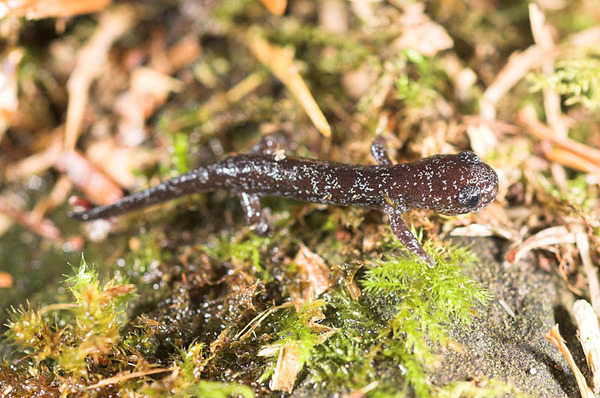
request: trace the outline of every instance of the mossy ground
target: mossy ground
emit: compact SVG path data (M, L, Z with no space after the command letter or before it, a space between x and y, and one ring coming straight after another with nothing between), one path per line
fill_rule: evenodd
M33 391L75 394L83 388L107 395L109 391L136 392L155 396L170 390L176 396L215 396L207 392L253 396L253 391L243 384L265 384L272 376L279 348L287 344L299 346L300 390L308 388L318 394L351 391L376 383L372 391L373 396L397 396L400 391L413 391L422 398L440 390L429 381L428 370L435 361L435 351L447 343L450 325L464 326L468 324L477 303L485 304L489 298L483 287L461 272L476 260L467 250L451 247L442 248L436 256L440 266L431 269L413 258L402 258L395 240L390 244L387 257L368 266L353 280L364 293L360 298L352 299L345 283L338 284L320 299L307 299L303 304L268 306L271 300L281 300L281 291L300 287L284 272L281 277L269 274L269 266L261 261L273 246L272 239L249 235L239 242L221 239L216 246L206 249L212 259L231 264L229 275L209 275L214 272L208 262L194 271L184 270L187 276L174 283L170 294L154 305L154 309L142 315L125 317L125 309L137 302L134 285L126 283L121 276L128 266L106 283L99 282L97 273L83 261L64 282L73 297L70 301L38 309L21 308L12 312L6 337L16 350L12 357L21 359L16 369L28 368L30 374L48 373L48 379L31 378L18 371L5 379L4 383L20 380L21 387L12 391L18 396ZM380 368L390 365L397 370L394 379L380 380ZM177 378L165 377L162 382L148 382L155 371L180 374ZM114 383L102 384L107 375L117 375ZM129 372L141 375L135 380L126 379ZM259 350L270 350L271 354L257 356ZM59 383L51 375L61 372ZM255 278L251 285L242 280L251 278ZM243 270L237 267L249 267L242 279ZM288 249L280 243L278 250Z
M437 2L290 1L285 16L271 15L259 0L184 1L176 2L127 2L90 16L32 21L16 18L0 19L0 39L7 50L5 76L14 80L19 107L0 114L0 201L31 217L29 223L0 218L0 276L11 275L12 286L0 288L2 332L0 347L0 393L4 396L134 396L263 397L288 396L416 397L576 396L576 386L566 363L542 335L557 321L577 359L582 359L569 311L575 294L589 295L577 248L569 238L526 255L521 262L510 264L506 256L526 239L550 227L583 227L592 243L598 235L598 180L592 168L582 173L583 161L572 162L526 126L520 110L530 106L552 124L545 98L549 91L557 94L570 137L592 149L600 140L598 46L578 47L571 40L576 33L600 25L597 3L580 1L542 9L558 47L554 72L534 67L492 106L489 92L511 56L534 45L528 2L445 1ZM291 137L290 154L348 163L373 164L368 149L376 133L384 131L396 161L409 161L435 153L474 149L499 172L501 187L497 202L479 214L448 218L416 210L405 215L439 263L434 269L406 256L379 212L300 203L288 199L264 198L272 227L270 236L258 236L246 225L236 197L226 192L195 195L113 221L108 236L93 243L93 231L66 218L68 193L94 194L79 185L63 190L65 172L44 161L62 141L71 93L67 84L81 51L102 23L126 9L135 11L129 27L107 50L106 60L90 88L77 146L83 157L111 176L110 166L118 163L127 178L123 184L134 191L232 153L246 153L262 135L281 130ZM257 34L274 46L293 48L294 64L331 126L332 136L321 136L295 97L251 52L249 40ZM304 248L328 266L329 290L315 298L296 258ZM297 369L290 393L272 388L284 349L294 353ZM52 220L61 236L39 235L44 219ZM450 232L461 230L480 238L451 241ZM141 91L133 84L150 69L154 74ZM15 54L22 54L11 75L10 63ZM191 59L175 68L174 62L187 54Z

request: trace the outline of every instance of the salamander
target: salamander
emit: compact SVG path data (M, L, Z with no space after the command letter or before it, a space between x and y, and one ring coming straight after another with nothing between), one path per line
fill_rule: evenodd
M229 190L237 195L242 205L247 220L260 233L266 232L269 226L261 209L260 197L275 196L310 202L346 206L359 206L377 209L388 216L392 232L409 250L430 265L436 264L403 222L402 214L412 208L428 209L441 214L454 215L478 211L493 202L498 192L498 178L496 172L472 152L466 151L455 154L434 155L412 163L393 164L381 139L376 139L371 146L371 152L378 165L354 165L287 156L274 138L266 137L247 154L235 155L186 173L147 189L123 198L113 204L97 207L81 212L69 212L69 218L85 221L116 216L187 195L218 190Z

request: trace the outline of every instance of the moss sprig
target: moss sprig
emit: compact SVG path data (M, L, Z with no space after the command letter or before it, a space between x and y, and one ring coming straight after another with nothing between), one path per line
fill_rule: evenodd
M434 59L423 55L413 50L405 50L395 66L400 74L396 80L396 97L404 102L408 108L421 109L432 105L436 99L440 97L441 88L440 84L445 81L445 76L442 72L436 65ZM414 68L416 76L409 75L409 70Z
M427 380L424 368L434 361L433 349L446 339L446 329L452 322L469 323L475 302L486 303L490 297L480 284L470 278L462 272L462 267L475 261L475 257L468 249L459 247L447 247L442 251L432 252L437 264L434 268L426 266L414 256L406 257L387 255L385 260L376 261L374 265L368 269L362 282L364 293L392 306L395 312L379 335L380 340L388 339L382 349L383 355L397 360L404 369L408 383L411 384L418 396L429 396L432 387ZM430 244L425 246L431 253Z
M173 398L195 397L202 398L228 398L232 397L253 398L255 397L253 390L248 386L236 383L230 383L202 380L201 377L202 372L207 364L212 359L210 355L206 355L205 345L200 342L194 342L187 349L180 352L180 358L176 360L179 370L176 377L168 378L151 384L143 389L144 396L151 397L162 397L167 395Z
M99 283L97 272L82 259L80 266L76 270L76 274L65 281L71 285L69 289L74 298L74 302L58 304L46 307L38 311L31 308L25 309L13 310L7 325L6 337L21 351L28 355L35 366L45 366L65 373L66 377L88 377L89 367L95 364L105 366L112 361L111 357L120 357L115 350L121 339L119 330L127 321L125 314L126 304L135 294L135 286L125 283L117 276L105 283ZM46 321L44 315L53 310L63 310L53 324Z
M462 267L476 260L475 256L465 247L448 247L442 252L432 252L433 256L437 262L436 266L432 268L427 266L413 256L409 258L388 254L385 260L376 261L374 266L367 270L365 277L362 282L364 293L376 296L396 297L401 303L397 308L399 314L407 308L420 308L433 315L440 321L447 322L454 318L468 323L474 302L478 301L484 304L488 301L489 296L479 283L470 278L462 272ZM431 245L429 241L425 246L427 250L431 252Z
M327 304L322 300L308 301L303 303L299 309L287 308L280 311L284 312L278 314L280 321L276 323L277 335L276 341L269 345L269 350L273 359L260 378L260 382L266 380L274 373L276 362L275 360L280 348L288 344L292 344L298 348L298 369L302 370L305 364L312 356L316 347L324 341L333 330L329 328L322 327L317 323L324 318L321 308Z
M559 60L556 64L556 70L551 76L545 76L538 74L530 74L528 77L532 84L531 91L538 92L547 88L551 88L561 95L565 97L565 105L572 106L570 105L580 104L591 110L596 110L600 109L600 64L600 59L596 57L588 56L579 58Z
M272 237L264 236L260 236L253 233L248 234L248 235L236 238L226 234L225 233L215 245L205 245L200 248L212 256L231 263L235 266L239 266L245 263L250 264L257 273L260 279L266 282L272 279L272 276L267 273L264 267L263 254L274 240Z

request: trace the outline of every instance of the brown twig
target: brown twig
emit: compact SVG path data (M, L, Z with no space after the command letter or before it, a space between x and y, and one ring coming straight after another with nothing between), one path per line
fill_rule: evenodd
M71 150L75 148L89 98L89 89L94 80L99 76L103 69L110 49L115 41L132 26L136 16L133 8L128 6L122 6L112 9L102 14L96 31L85 47L80 50L77 59L77 65L69 78L68 85L69 98L66 116L64 150Z
M548 140L554 144L595 165L600 167L600 150L591 147L568 138L556 135L554 131L540 122L537 118L533 109L528 107L519 112L517 120L524 125L531 134L542 140Z
M553 88L545 88L543 91L544 104L546 119L556 135L563 137L567 137L567 129L561 109L561 103L560 96ZM550 28L546 23L544 14L535 3L530 3L529 8L531 28L535 42L546 52L550 53L555 50L555 45ZM543 74L550 77L554 72L554 59L549 57L541 65Z
M62 236L60 231L53 222L47 219L40 219L31 212L24 211L16 208L9 204L7 200L0 196L0 213L5 214L22 226L45 238L53 240L62 240Z
M254 56L264 65L271 70L274 75L290 90L305 110L315 126L321 134L327 137L331 136L331 128L325 117L300 74L297 67L294 63L293 51L289 48L283 48L272 45L255 32L250 32L247 36L246 44Z
M150 369L142 371L127 373L122 373L117 375L100 381L94 384L85 387L86 390L90 390L106 386L113 384L117 384L122 381L134 378L146 376L160 373L169 372L174 372L180 369L176 366L169 368L162 368Z
M123 192L109 177L80 153L78 151L72 150L64 153L56 164L56 169L66 174L80 190L84 192L89 199L94 203L104 205L112 203L123 197Z

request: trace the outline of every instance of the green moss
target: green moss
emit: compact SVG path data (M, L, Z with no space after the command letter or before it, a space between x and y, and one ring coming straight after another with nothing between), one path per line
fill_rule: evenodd
M280 348L287 344L292 344L299 349L298 364L298 368L302 369L307 361L311 358L314 353L315 347L325 340L325 334L330 330L319 328L317 322L323 319L322 312L322 307L327 303L321 300L306 301L298 311L291 309L284 309L275 314L282 319L274 324L277 336L277 340L269 346L276 349L271 350L274 359L260 378L259 381L267 380L272 374L276 363L275 359Z
M175 169L176 176L177 175L185 173L190 170L189 164L188 153L189 155L188 135L184 133L178 132L173 138L173 158L172 162Z
M170 129L170 128L179 126L170 126L167 118L163 117L160 122L161 126L160 131L170 140L170 146L171 160L170 164L160 164L158 167L159 175L162 176L171 178L187 172L190 170L190 161L189 157L190 149L190 139L189 132L185 131L175 130Z
M455 318L462 322L468 322L471 309L475 300L484 303L488 300L488 295L478 283L471 279L461 271L464 266L474 262L476 258L466 247L447 247L429 250L434 245L429 241L425 245L426 250L430 251L437 262L436 266L430 268L412 256L408 258L392 255L386 255L386 261L376 261L374 266L368 270L362 283L365 294L380 297L397 298L403 302L396 309L401 313L411 307L417 307L423 312L422 316L432 315L438 323L449 322L451 318ZM400 246L398 242L393 241L392 245Z
M272 237L264 236L260 236L250 232L249 234L235 237L228 234L223 234L215 245L203 245L200 249L213 257L217 258L221 261L229 262L239 265L242 263L249 263L254 269L263 281L268 281L273 278L265 271L262 253L267 251L274 241Z
M253 398L255 395L251 388L247 386L234 383L228 383L207 381L201 379L201 375L206 365L212 358L206 356L204 343L194 343L188 349L181 352L181 356L177 363L179 370L178 377L170 380L165 384L161 381L153 384L144 389L145 396L154 397L163 397L166 393L171 397L177 398L181 397L214 398L227 398L234 397Z
M278 31L269 38L273 42L283 46L289 45L306 48L306 51L313 51L319 56L309 57L302 56L301 58L315 62L314 67L321 72L328 73L339 73L343 71L349 71L359 66L364 61L371 56L369 50L367 43L362 42L352 35L333 35L320 27L302 23L302 21L288 20L281 30ZM325 46L329 51L322 52Z
M596 202L597 194L598 194L597 187L592 184L589 184L589 180L585 174L576 174L573 179L567 180L568 188L565 194L560 196L569 203L582 209L587 212L593 213Z
M580 104L591 110L595 110L600 109L600 73L600 59L596 56L587 56L571 59L567 59L561 60L556 63L556 71L550 76L545 76L538 74L532 74L528 75L529 79L532 84L531 90L537 92L547 88L551 88L564 97L564 103L569 106L571 105Z
M415 258L406 258L390 255L369 267L359 281L364 294L359 301L351 299L345 289L339 287L324 299L327 305L325 311L327 325L334 327L335 333L323 341L323 331L313 326L309 319L315 319L316 304L319 308L325 303L317 302L305 306L297 312L291 309L278 313L271 329L262 331L269 334L276 330L278 338L275 344L282 345L287 341L293 342L301 348L301 361L308 375L305 382L314 386L326 384L337 391L343 390L352 391L377 381L377 385L372 392L375 396L396 396L399 391L411 389L420 397L430 396L434 389L427 377L428 368L434 361L435 353L446 339L446 330L451 326L469 322L476 302L487 303L488 295L479 284L465 275L462 268L477 260L467 249L447 246L430 251L439 264L431 269ZM386 362L388 368L397 369L393 377L387 378L377 373L377 364ZM273 362L260 380L264 380L273 372ZM391 243L399 248L400 243Z
M75 300L71 303L65 303L47 307L42 311L36 311L30 308L26 309L14 310L8 325L6 336L18 349L29 357L36 369L49 368L56 372L61 371L67 379L89 376L91 366L97 366L98 362L105 363L107 358L111 358L108 362L119 369L122 359L116 350L121 338L118 330L126 323L127 319L124 313L127 301L134 295L134 286L125 283L118 275L102 285L98 280L98 274L82 260L75 276L68 278L66 282L71 285L69 289ZM61 315L52 322L47 322L44 315L52 310L61 310Z
M432 105L443 89L440 85L447 80L443 71L437 68L434 58L427 57L413 50L406 50L401 55L397 62L398 73L401 73L396 82L396 97L404 102L408 108L419 109Z
M432 387L427 380L425 370L434 360L433 349L446 339L446 328L452 324L468 323L476 301L483 303L487 302L489 296L481 286L462 272L462 267L475 261L475 257L466 248L444 247L431 253L437 262L436 267L428 267L414 257L407 258L388 255L386 261L379 261L367 271L362 283L365 294L382 303L383 307L391 306L395 313L380 332L378 339L389 339L382 349L382 355L398 362L404 368L406 380L414 389L418 396L428 396ZM431 247L431 243L425 245Z
M374 396L391 396L410 386L418 396L426 396L433 391L427 377L427 367L434 358L433 352L445 337L445 328L456 321L467 322L474 300L485 301L487 296L476 283L461 273L461 267L474 259L465 249L446 248L433 253L440 265L433 270L417 260L390 256L368 268L360 280L364 295L359 301L352 300L341 285L322 300L307 301L297 310L288 307L274 312L261 328L263 334L274 336L271 347L293 344L299 348L299 366L307 374L306 383L318 384L326 380L331 388L352 390L380 380L373 392ZM41 313L31 309L14 312L9 325L8 338L33 359L35 366L63 371L67 378L88 377L94 364L107 361L112 373L120 372L127 362L127 353L133 350L131 342L122 340L119 330L125 323L124 309L134 290L117 276L104 284L99 282L97 273L83 261L74 276L67 279L75 301L60 306L65 313L57 324L66 325L59 329L46 322ZM254 396L249 386L204 380L201 376L207 364L214 367L219 358L210 352L205 352L203 343L195 343L178 355L177 363L182 377L177 380L151 384L128 383L128 388L142 388L147 395L160 395L166 387L176 396ZM260 268L261 245L269 245L269 239L251 235L243 242L223 243L213 252L218 255L243 258ZM399 379L382 379L377 373L377 363L395 363ZM273 372L277 350L258 381L265 381ZM147 333L140 329L136 345Z
M538 194L540 200L544 202L546 207L557 209L559 214L569 213L576 214L576 208L585 213L593 216L589 219L595 219L595 209L598 190L597 186L589 183L587 175L583 174L576 174L570 179L566 180L568 189L562 190L557 186L553 179L543 174L539 174L536 181L551 197Z
M178 391L173 395L176 397L189 397L191 393L194 397L203 398L224 398L237 397L241 396L245 398L251 398L255 396L251 388L247 386L231 383L212 382L206 381L200 381L193 387Z
M244 13L250 2L249 0L226 0L218 2L218 6L214 9L213 14L214 18L223 23L232 24L237 17Z
M378 318L364 300L358 301L351 299L345 290L336 290L329 298L330 307L326 313L338 332L318 347L309 362L310 383L317 385L326 381L330 387L351 390L365 386L378 379L376 375L375 360L380 354L378 337L380 330L385 327L385 322Z

